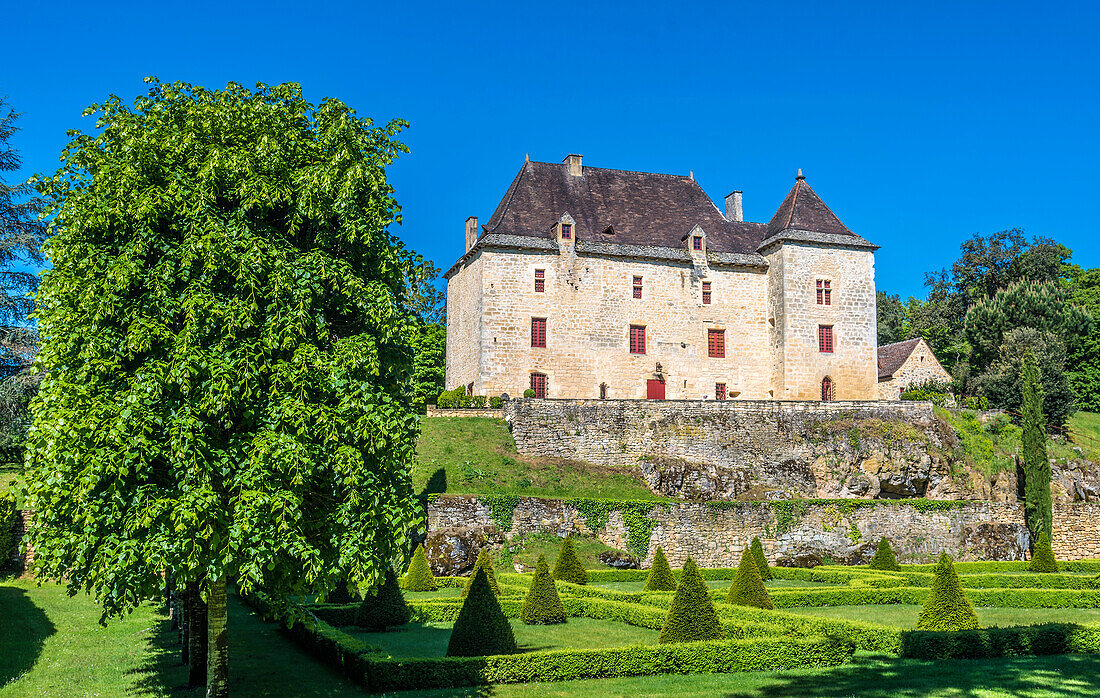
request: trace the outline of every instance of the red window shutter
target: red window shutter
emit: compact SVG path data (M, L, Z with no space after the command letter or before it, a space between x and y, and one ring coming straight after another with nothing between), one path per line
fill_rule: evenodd
M709 329L708 332L708 356L714 358L725 358L724 335L724 330Z
M535 391L535 398L545 398L547 390L547 378L545 374L537 373L532 373L530 376L530 388Z
M546 348L546 325L547 321L543 318L533 318L531 322L531 346L538 348Z
M545 270L535 270L535 281L534 279L535 292L545 292Z
M816 301L819 305L823 304L823 285L821 280L816 281Z
M693 236L693 249L697 251L702 251L702 236Z
M561 229L561 235L562 239L571 239L572 228L571 224L562 224Z
M645 326L630 326L630 353L635 354L646 354Z
M633 276L633 299L642 299L642 276Z
M711 304L711 282L703 282L702 287L702 300L703 304Z
M824 305L831 305L831 282L825 279L824 284L823 292L824 296Z
M832 391L832 382L829 377L825 377L822 381L821 388L821 401L828 401L831 399Z
M823 353L833 353L834 349L833 334L833 326L819 326L819 351Z
M727 391L725 383L715 383L715 400L725 400L727 396Z

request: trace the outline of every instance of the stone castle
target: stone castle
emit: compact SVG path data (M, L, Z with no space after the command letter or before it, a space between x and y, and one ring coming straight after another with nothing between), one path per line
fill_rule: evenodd
M476 216L466 220L465 254L448 270L446 384L483 395L520 394L530 387L538 398L853 400L896 399L905 365L918 344L889 351L885 366L877 349L874 256L877 246L847 228L799 174L794 185L768 224L743 221L741 191L727 195L723 214L692 177L586 167L580 155L568 155L562 164L525 161L488 222L479 229Z

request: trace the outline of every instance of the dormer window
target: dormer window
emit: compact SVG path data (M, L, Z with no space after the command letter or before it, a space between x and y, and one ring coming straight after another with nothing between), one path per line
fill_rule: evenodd
M562 223L561 228L561 239L568 240L572 238L572 225L568 223Z
M692 247L694 251L702 251L703 247L703 240L702 236L698 235L694 235L692 238Z

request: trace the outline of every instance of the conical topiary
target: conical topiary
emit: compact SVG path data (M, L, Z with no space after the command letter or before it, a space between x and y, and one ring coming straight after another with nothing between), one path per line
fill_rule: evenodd
M425 549L421 543L416 549L404 578L404 589L408 591L433 591L439 588L426 557Z
M674 591L677 587L676 579L669 565L661 547L659 545L655 552L653 562L647 577L644 591Z
M691 642L718 639L725 635L713 605L707 585L700 574L693 560L689 557L684 564L677 588L659 638L659 643Z
M487 580L491 590L498 596L500 595L500 589L496 577L494 567L486 549L482 548L479 552L473 569L464 586L461 597L465 599L469 592L474 579L478 570L481 569L485 570Z
M470 590L454 623L447 649L447 656L483 656L515 653L517 649L513 632L488 581L488 574L485 567L477 568L471 578Z
M540 555L537 561L535 574L521 612L521 621L528 625L547 624L558 624L566 622L566 613L556 589L555 583L549 572L549 567L544 555Z
M774 610L774 606L760 576L759 567L750 547L744 551L736 574L727 596L727 603L744 606L751 606L765 609Z
M571 536L567 536L563 541L552 573L553 579L565 581L580 585L587 584L587 574L576 552Z
M334 604L350 604L360 600L357 594L353 595L350 589L346 578L336 584L335 588L326 595L325 599L325 603Z
M375 594L366 594L356 614L355 625L372 630L383 630L389 627L407 624L411 616L411 612L405 601L398 584L396 576L391 568L387 568L383 583Z
M1055 573L1059 571L1058 565L1053 552L1049 536L1045 532L1041 532L1038 537L1036 542L1031 560L1028 567L1029 571L1041 573Z
M762 545L758 537L753 537L751 545L751 549L758 566L760 575L762 580L770 580L774 578L763 551Z
M969 601L962 590L959 578L954 568L951 558L943 551L935 569L930 593L919 615L917 625L917 630L949 631L979 629L978 619Z
M879 542L876 552L872 560L869 564L869 568L888 571L900 571L900 566L897 561L895 554L887 538L883 536Z

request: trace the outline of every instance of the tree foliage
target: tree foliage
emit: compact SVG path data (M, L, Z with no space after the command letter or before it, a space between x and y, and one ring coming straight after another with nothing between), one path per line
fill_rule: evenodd
M719 620L709 593L709 588L692 559L688 557L683 567L678 585L658 641L664 643L692 642L719 639L724 636L724 631Z
M958 575L949 556L943 551L936 566L930 592L919 614L917 625L918 630L948 631L978 629L979 625L977 617L971 604L963 592Z
M542 624L558 624L565 623L567 618L564 607L557 592L554 580L550 574L549 567L544 555L540 555L537 561L535 574L521 611L521 618L522 622L529 625Z
M674 575L670 567L662 548L658 546L654 554L654 558L644 586L644 591L672 591L676 589L677 583Z
M445 386L446 350L446 325L423 323L416 326L409 336L413 351L413 367L412 371L413 391L413 401L419 411L424 411L425 405L433 403Z
M1048 542L1052 531L1052 505L1051 488L1052 474L1046 448L1046 425L1043 411L1044 393L1040 370L1035 354L1030 351L1024 354L1020 378L1022 385L1022 403L1020 409L1022 426L1021 445L1024 476L1025 518L1033 539L1046 534Z
M1053 552L1050 536L1045 532L1040 532L1038 538L1033 547L1032 557L1029 563L1028 569L1032 572L1043 573L1057 573L1059 570L1057 562Z
M1044 418L1048 424L1061 426L1075 410L1076 402L1069 376L1065 370L1066 356L1062 340L1056 335L1027 327L1011 330L1004 338L998 359L984 371L971 380L971 386L988 398L991 407L1010 410L1015 413L1023 400L1021 376L1023 357L1029 352L1036 356L1045 396L1043 404Z
M231 577L243 592L262 585L277 601L290 594L323 593L347 581L365 589L377 586L389 564L406 550L415 515L409 472L418 426L408 400L411 353L406 340L414 317L406 307L409 255L387 229L400 215L384 170L406 148L395 139L403 122L377 127L335 98L309 104L296 84L212 90L150 79L151 89L129 106L114 96L84 112L96 119L93 133L73 132L57 174L35 178L54 218L45 251L50 263L36 298L43 343L36 364L43 377L28 438L27 504L36 511L34 572L96 595L107 616L125 612L159 593L166 571L180 584L197 581L213 591Z
M897 294L892 295L880 290L876 292L877 332L877 341L880 346L899 342L909 338L910 325L908 309Z

